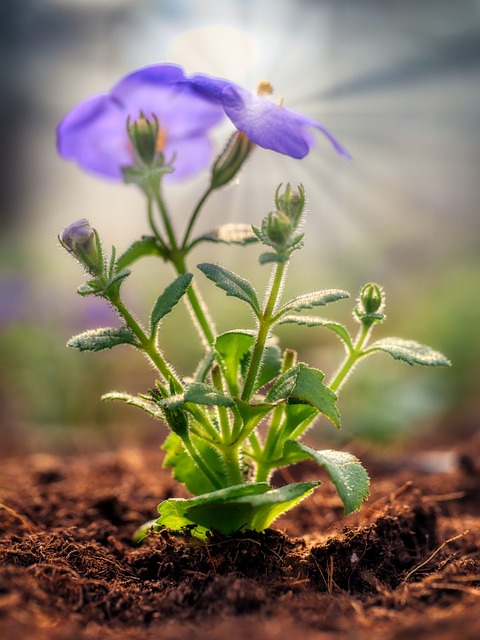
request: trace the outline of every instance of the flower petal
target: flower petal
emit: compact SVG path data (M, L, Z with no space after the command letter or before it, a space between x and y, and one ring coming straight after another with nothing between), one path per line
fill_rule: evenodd
M166 175L164 179L172 182L186 179L191 177L208 168L212 160L213 152L213 145L209 139L203 135L181 140L179 139L173 140L167 143L164 150L166 161L169 163L174 155L173 164L175 171Z
M57 129L57 148L60 155L66 159L76 161L83 169L101 176L118 180L122 179L121 167L131 165L133 161L133 156L126 129L126 115L117 102L111 99L109 95L99 95L82 102L67 115L60 123Z
M230 85L223 89L221 98L227 115L238 129L244 132L251 141L262 147L299 159L304 157L314 145L314 140L307 127L314 127L322 131L332 144L337 152L350 159L350 155L346 150L323 125L303 115L275 104L265 98L257 96L238 87Z
M185 138L206 130L218 123L224 116L222 105L215 99L200 92L187 80L181 67L169 64L161 64L143 68L123 78L111 91L112 97L118 100L132 118L137 118L142 110L147 117L154 115L158 118L161 127L166 130L168 136Z

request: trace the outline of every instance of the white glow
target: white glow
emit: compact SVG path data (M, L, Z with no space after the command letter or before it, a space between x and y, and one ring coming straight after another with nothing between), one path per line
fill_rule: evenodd
M234 78L244 75L258 61L258 45L256 40L250 33L226 24L213 24L206 26L187 30L179 34L172 42L169 53L169 58L174 60L185 68L188 74L200 71L208 74L230 78Z

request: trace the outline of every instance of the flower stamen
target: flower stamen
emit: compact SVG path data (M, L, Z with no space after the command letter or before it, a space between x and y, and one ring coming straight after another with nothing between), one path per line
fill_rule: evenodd
M270 82L266 81L260 81L260 82L257 88L257 95L261 97L272 95L274 91L273 87Z

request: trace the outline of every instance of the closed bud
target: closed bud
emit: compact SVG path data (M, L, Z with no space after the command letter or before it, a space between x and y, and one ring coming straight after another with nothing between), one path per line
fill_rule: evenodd
M100 241L96 230L90 227L88 220L84 219L80 219L64 229L58 238L63 247L80 261L91 274L98 275L103 272L103 258Z
M227 184L234 178L253 149L255 145L248 139L244 133L237 131L232 136L224 149L218 157L212 167L211 186L214 190Z
M381 286L375 283L368 283L362 287L356 308L355 309L355 314L360 321L370 323L377 322L381 322L384 318L383 310L385 306L385 297L383 289Z
M293 223L294 229L298 226L305 207L305 191L303 185L299 185L298 191L292 190L291 185L288 183L283 193L280 193L281 184L277 189L275 195L275 204L278 210L284 212Z
M267 221L266 230L268 238L274 247L282 248L288 245L291 238L292 230L292 223L288 216L283 211L272 211L267 217Z
M147 119L141 111L139 118L131 122L130 117L127 121L127 128L128 134L138 159L144 164L148 166L152 165L161 146L159 142L161 138L158 120L154 115L151 119Z

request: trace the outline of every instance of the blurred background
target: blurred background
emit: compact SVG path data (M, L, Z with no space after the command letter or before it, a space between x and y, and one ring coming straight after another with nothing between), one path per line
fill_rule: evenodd
M340 407L345 428L338 434L327 424L321 426L321 438L362 439L384 446L418 436L439 443L464 438L478 429L480 413L479 384L480 273L478 200L480 195L480 0L221 0L3 0L0 6L0 220L0 448L4 454L28 451L85 451L134 442L158 444L160 426L129 407L100 403L99 396L110 390L143 391L152 385L152 371L136 352L123 348L99 354L80 354L64 347L71 334L116 322L101 301L80 298L74 291L82 282L81 268L61 250L55 236L70 222L86 216L107 244L122 250L148 230L142 196L134 188L101 180L56 157L55 128L61 118L83 98L107 90L123 75L143 65L169 60L183 65L188 73L203 72L228 78L254 91L260 80L269 80L286 106L324 123L352 153L353 163L338 157L319 134L317 148L302 162L257 148L238 181L211 198L197 227L200 232L226 222L257 223L271 208L274 189L281 182L304 183L309 199L305 249L294 257L286 293L297 294L320 288L345 288L355 297L362 283L379 280L387 290L387 321L376 333L418 339L446 353L454 363L450 370L410 368L380 355L362 364L342 392ZM327 331L298 327L278 331L282 345L298 348L301 358L331 375L343 355L342 348ZM182 308L166 319L162 331L164 351L181 373L190 374L201 353L186 310ZM140 318L146 315L159 292L173 279L167 266L145 258L125 287L126 297ZM261 292L268 279L268 267L258 267L256 247L219 249L214 258L211 245L189 257L191 266L205 259L216 260L252 278ZM204 296L213 308L219 331L252 324L248 310L235 300L223 297L198 274ZM201 176L186 184L168 186L166 197L181 229L208 179ZM351 325L352 303L344 300L321 313ZM232 130L227 123L218 132L218 149Z

